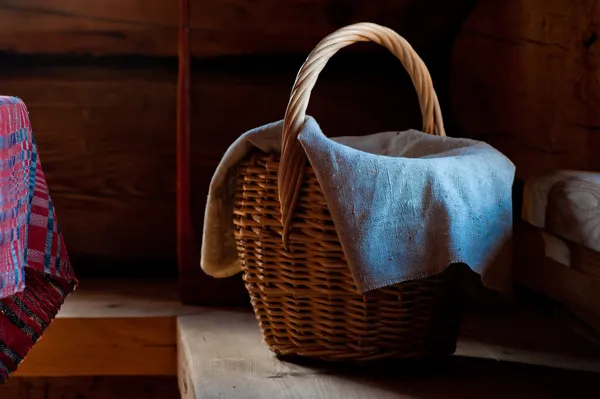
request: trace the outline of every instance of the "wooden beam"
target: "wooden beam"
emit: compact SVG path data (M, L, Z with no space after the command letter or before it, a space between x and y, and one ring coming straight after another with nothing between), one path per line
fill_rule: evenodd
M185 291L185 282L189 277L190 271L197 268L199 255L197 238L193 226L191 210L191 163L190 159L191 151L191 123L190 112L191 108L190 85L190 45L189 41L190 29L190 0L180 0L179 36L178 79L177 109L176 156L176 202L177 250L179 278L180 287ZM181 297L185 299L187 295L184 291Z
M177 385L177 379L173 376L141 376L137 377L127 376L111 376L93 377L65 377L61 378L43 377L31 377L25 378L13 377L1 388L2 398L17 399L101 399L105 398L116 399L179 399L180 397Z
M191 49L194 56L209 57L235 54L308 53L320 39L341 26L360 21L371 21L389 25L398 29L417 45L440 43L452 35L466 13L457 2L450 4L442 0L362 1L318 0L287 0L284 4L277 0L231 0L226 2L218 0L191 1ZM176 56L177 49L178 2L166 0L104 0L100 2L92 0L3 0L0 4L0 50L25 54L85 54L102 55L131 54L165 56ZM426 15L430 9L436 9L436 13ZM462 0L463 5L473 0Z

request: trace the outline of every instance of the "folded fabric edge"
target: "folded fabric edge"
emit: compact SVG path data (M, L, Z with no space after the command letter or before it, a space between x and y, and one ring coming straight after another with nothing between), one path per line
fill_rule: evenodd
M224 267L219 265L219 266L213 264L208 262L201 262L201 269L208 275L214 278L227 278L235 275L242 272L241 265L241 261L238 259Z
M68 296L77 288L78 282L76 278L57 277L28 268L25 268L25 289L9 297L0 300L0 386L4 384L15 371L26 357L33 346L37 343L54 319Z
M357 293L360 295L368 295L370 292L397 284L401 284L409 282L414 282L440 275L448 271L452 266L461 264L479 276L481 282L483 287L506 297L511 297L513 293L512 289L513 288L492 283L482 275L465 263L461 262L452 262L447 265L437 269L422 273L409 273L397 278L387 280L378 282L367 287L366 286L357 284Z

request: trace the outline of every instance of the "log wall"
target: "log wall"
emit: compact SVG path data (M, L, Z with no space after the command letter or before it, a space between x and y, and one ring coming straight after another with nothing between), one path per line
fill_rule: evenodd
M311 50L318 40L335 29L348 24L361 21L376 22L397 28L410 42L419 47L426 45L438 46L439 42L448 40L452 35L446 34L458 28L457 22L475 0L463 0L452 3L436 0L401 0L392 2L380 0L286 0L284 4L278 0L191 0L191 42L193 55L205 57L224 55L288 53L305 53ZM137 54L160 56L176 56L177 49L178 2L165 0L3 0L0 4L0 49L23 54L68 54L81 53L98 55Z
M600 3L593 0L517 0L513 1L481 0L469 17L459 34L454 48L451 79L452 112L460 131L469 136L490 142L510 157L517 164L517 176L522 180L558 168L571 168L589 170L600 170L600 112L600 9Z

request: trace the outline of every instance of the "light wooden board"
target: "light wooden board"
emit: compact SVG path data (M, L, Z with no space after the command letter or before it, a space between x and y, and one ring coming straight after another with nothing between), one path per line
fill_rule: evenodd
M460 341L457 353L463 357L453 356L449 368L435 369L419 374L409 365L407 369L392 364L382 368L342 368L335 365L308 366L278 361L262 342L257 322L250 312L212 310L200 316L185 316L178 319L179 384L183 399L215 398L345 398L392 398L447 397L452 393L459 397L547 397L540 392L556 394L553 386L552 373L572 378L570 372L543 370L544 377L552 380L543 384L535 382L541 370L529 365L539 365L600 371L600 354L585 346L585 352L577 351L570 354L569 349L581 342L577 336L569 335L558 327L554 321L543 317L533 317L526 311L495 316L475 317L466 321L464 338ZM522 364L503 367L504 363L496 361L516 362ZM558 354L562 348L567 354ZM516 377L518 373L527 378Z
M128 317L108 318L61 318L54 321L42 338L34 347L20 366L15 375L22 377L38 376L49 377L112 375L174 375L176 371L175 317L126 318Z
M82 281L76 291L68 297L57 316L57 320L76 318L80 319L89 318L149 318L158 317L173 318L180 315L200 313L201 308L183 305L180 302L175 282L134 280L96 279Z
M175 284L159 282L100 280L92 282L82 282L79 288L66 301L58 315L41 339L32 349L15 374L21 377L51 377L117 375L176 375L176 316L183 314L194 314L201 310L179 304Z

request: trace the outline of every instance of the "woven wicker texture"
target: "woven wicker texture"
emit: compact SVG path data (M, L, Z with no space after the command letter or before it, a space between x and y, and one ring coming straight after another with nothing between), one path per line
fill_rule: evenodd
M325 201L316 177L311 168L307 167L294 218L291 225L289 250L283 248L277 185L279 163L276 157L256 152L237 169L235 214L236 236L246 285L266 343L278 355L299 355L330 360L428 357L454 353L458 331L459 310L451 272L416 281L407 282L371 292L365 296L358 295Z
M401 59L412 77L419 96L426 132L445 135L438 103L427 69L405 40L389 29L372 24L357 24L337 31L323 40L308 58L298 76L287 111L284 125L282 161L277 155L255 152L238 165L236 180L235 233L246 285L266 343L277 355L297 355L332 360L354 360L363 361L387 358L407 358L441 356L453 353L455 349L460 315L452 268L442 274L428 278L399 284L359 295L345 258L323 194L312 169L293 147L298 148L296 137L304 119L309 95L319 71L337 50L356 41L374 41L385 46ZM289 207L282 206L280 198L284 199ZM287 209L291 212L282 218Z

